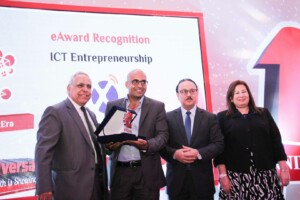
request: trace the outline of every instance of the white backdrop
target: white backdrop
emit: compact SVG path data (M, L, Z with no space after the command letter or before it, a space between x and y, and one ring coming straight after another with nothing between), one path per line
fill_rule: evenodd
M167 112L180 106L176 96L175 88L179 80L183 78L192 78L199 85L199 104L202 108L206 108L206 93L205 89L202 54L206 50L200 44L199 13L193 17L178 16L156 15L152 16L132 14L113 14L59 11L13 8L0 7L0 23L6 25L0 29L0 50L2 54L0 84L1 96L6 98L0 99L1 107L0 119L4 125L0 127L0 160L6 160L25 158L33 159L38 123L45 108L63 100L67 97L66 88L71 75L79 70L89 73L93 83L93 98L87 105L96 113L99 123L103 118L103 106L108 100L123 97L127 94L125 83L129 71L136 68L140 68L146 72L149 83L146 96L165 102ZM34 116L34 128L17 129L17 123L14 119L14 114L23 115L30 114ZM120 44L113 41L119 37L131 38L131 42ZM147 38L147 44L145 39L138 42L132 39L136 38ZM8 56L13 57L14 62L8 63ZM6 180L2 179L2 186L7 186ZM99 41L100 36L104 36L107 40ZM126 59L122 62L114 60L115 58ZM8 171L8 174L13 174L17 171ZM6 95L8 90L12 96ZM133 60L125 60L129 57ZM18 186L17 182L12 186Z

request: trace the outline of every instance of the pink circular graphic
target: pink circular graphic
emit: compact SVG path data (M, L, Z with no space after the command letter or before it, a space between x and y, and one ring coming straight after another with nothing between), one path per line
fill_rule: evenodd
M15 59L13 55L4 55L0 49L0 79L2 78L6 78L12 75L13 75L14 71L15 71L14 67L15 61Z
M1 98L4 100L8 100L11 96L12 93L11 92L9 89L3 89L1 92Z
M12 55L9 55L5 56L4 60L5 58L4 64L7 66L12 66L14 64L15 60L13 56Z

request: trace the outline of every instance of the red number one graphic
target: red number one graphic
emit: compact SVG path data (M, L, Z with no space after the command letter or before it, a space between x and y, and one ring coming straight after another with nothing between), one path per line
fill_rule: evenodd
M256 68L265 68L265 96L264 103L265 107L269 108L274 118L277 122L281 132L283 140L291 142L290 144L285 144L285 148L288 155L288 160L291 171L291 180L296 181L300 181L300 145L299 147L300 139L300 122L299 118L300 114L300 105L299 107L300 94L299 90L300 84L300 29L292 27L286 27L281 29L265 49L257 63Z

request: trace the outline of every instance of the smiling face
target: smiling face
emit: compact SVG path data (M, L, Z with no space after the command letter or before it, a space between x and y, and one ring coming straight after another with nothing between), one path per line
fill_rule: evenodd
M87 75L83 74L79 74L75 76L74 76L72 81L70 83L67 88L68 94L71 99L78 104L78 105L83 106L88 102L91 96L91 81L89 77Z
M178 85L178 88L177 97L181 104L183 108L187 110L191 110L197 103L198 99L198 91L196 86L193 82L186 80L185 80Z
M128 74L126 83L125 84L128 90L128 94L131 99L139 100L140 99L143 97L147 89L147 78L144 72L140 70L133 70Z
M233 97L231 98L231 102L234 104L237 109L248 108L249 104L249 94L245 85L244 85L241 84L236 86L233 93Z

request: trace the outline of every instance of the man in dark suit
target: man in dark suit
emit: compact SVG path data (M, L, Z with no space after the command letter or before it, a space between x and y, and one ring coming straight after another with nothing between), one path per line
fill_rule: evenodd
M194 81L190 79L184 79L178 82L176 89L177 97L181 104L181 107L167 113L167 118L169 130L169 140L167 146L162 150L161 155L167 162L167 170L166 174L167 182L167 191L170 200L213 200L215 191L212 161L213 158L223 151L223 137L219 128L217 119L215 115L197 107L198 97L198 87Z
M110 102L107 103L106 114L110 111L113 106L116 105L127 109L134 110L137 114L131 125L131 133L136 135L145 137L146 139L139 139L136 141L130 141L110 143L105 146L112 151L110 158L110 186L111 200L158 200L160 188L165 186L166 182L161 163L159 152L166 144L168 139L168 131L166 117L165 108L163 103L144 96L147 88L147 78L144 72L139 69L137 69L130 72L127 77L126 86L128 90L128 94L127 97Z
M59 200L102 200L107 198L107 179L105 159L105 154L101 152L101 146L94 140L93 130L97 125L96 115L88 109L82 110L91 96L91 81L88 75L82 72L78 72L72 76L70 82L67 87L68 97L67 99L55 105L47 107L39 124L39 128L37 134L37 142L35 152L36 176L36 193L40 200L56 199ZM87 111L86 118L84 112Z

